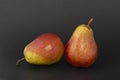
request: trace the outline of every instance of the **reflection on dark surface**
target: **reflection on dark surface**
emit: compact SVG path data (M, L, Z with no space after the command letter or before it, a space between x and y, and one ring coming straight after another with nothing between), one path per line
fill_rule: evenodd
M30 68L28 72L27 70L24 74L21 75L23 75L25 79L29 80L38 79L44 79L46 80L51 79L49 80L55 79L53 80L60 79L70 79L68 80L79 79L90 80L94 80L95 79L95 75L94 74L96 73L92 73L90 70L90 72L84 69L80 69L68 67L70 66L68 65L65 66L67 67L63 66L65 67L61 67L61 65L57 64L59 65L54 65L46 67L44 66L38 66L40 67L36 69L36 66L33 66L31 70ZM31 66L30 67L31 69ZM67 68L69 69L66 69Z

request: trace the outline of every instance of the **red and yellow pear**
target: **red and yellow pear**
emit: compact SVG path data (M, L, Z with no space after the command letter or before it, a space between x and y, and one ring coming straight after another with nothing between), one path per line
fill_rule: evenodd
M65 55L68 62L69 63L73 66L80 67L87 67L92 66L95 61L96 61L97 55L98 50L96 42L94 38L94 36L92 28L91 29L90 25L93 20L94 19L90 19L87 25L86 24L82 24L77 27L74 31L71 37L66 45L65 51Z
M64 51L64 47L63 43L60 38L56 35L51 33L47 33L43 34L39 36L25 47L24 50L24 58L21 59L17 61L16 65L20 64L18 63L25 59L28 63L32 64L41 65L47 65L52 64L57 62L62 58Z

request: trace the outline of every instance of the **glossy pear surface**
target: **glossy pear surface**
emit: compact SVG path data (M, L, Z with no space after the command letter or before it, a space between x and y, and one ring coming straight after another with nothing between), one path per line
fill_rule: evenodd
M66 46L65 53L67 61L72 65L78 67L88 67L92 65L95 61L97 57L97 53L98 49L97 50L97 45L94 38L93 31L90 27L91 26L83 24L81 25L80 25L76 28L71 37Z
M43 34L38 37L30 43L25 47L24 52L25 59L28 63L42 65L47 65L55 63L59 61L63 55L64 51L64 46L61 40L57 35L50 33L47 33Z

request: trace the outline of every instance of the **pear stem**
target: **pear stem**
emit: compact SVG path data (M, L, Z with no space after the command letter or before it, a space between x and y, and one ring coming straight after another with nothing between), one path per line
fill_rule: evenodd
M91 18L88 22L88 26L90 26L93 21L93 18Z
M21 61L25 60L24 56L23 58L19 59L16 63L17 67Z

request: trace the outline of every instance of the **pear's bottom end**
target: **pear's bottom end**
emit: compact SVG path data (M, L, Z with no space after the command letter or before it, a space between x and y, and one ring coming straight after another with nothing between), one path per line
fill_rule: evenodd
M89 60L78 60L78 61L74 59L72 59L68 57L66 57L67 62L72 66L77 67L84 68L88 68L94 66L95 62L96 62L96 58Z
M95 61L94 63L87 64L89 63L79 64L72 63L68 61L69 64L74 67L85 68L89 68L94 66L95 65Z

